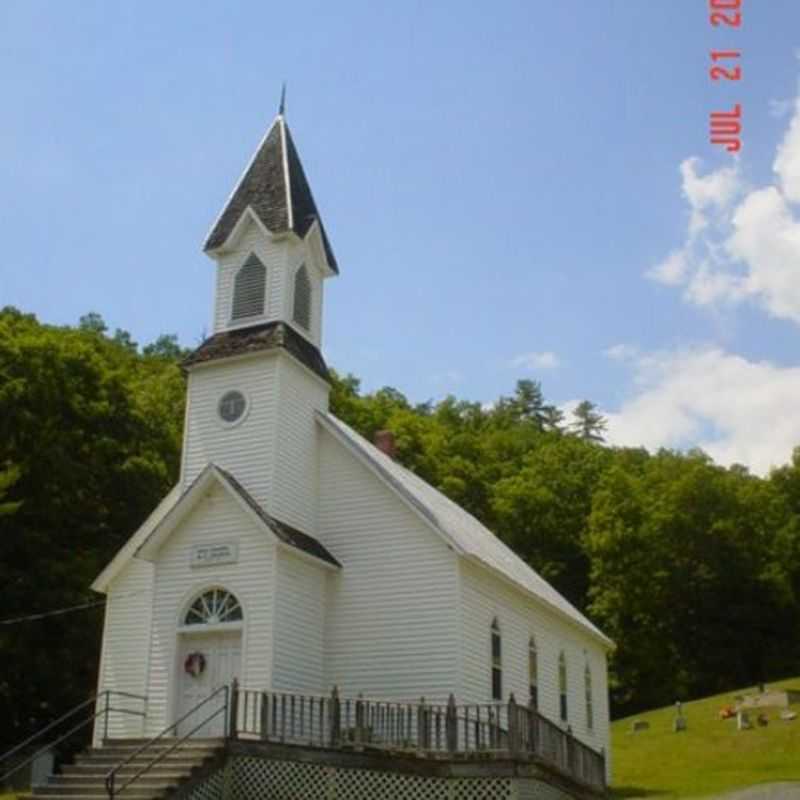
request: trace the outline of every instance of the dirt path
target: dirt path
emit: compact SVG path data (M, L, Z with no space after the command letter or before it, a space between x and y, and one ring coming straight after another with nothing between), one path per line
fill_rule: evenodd
M710 800L800 800L800 782L782 782L758 785L717 796Z

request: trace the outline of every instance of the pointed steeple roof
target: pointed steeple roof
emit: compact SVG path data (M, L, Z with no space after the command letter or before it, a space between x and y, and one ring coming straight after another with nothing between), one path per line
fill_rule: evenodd
M206 252L224 245L248 205L269 231L276 233L292 231L303 239L316 219L319 225L328 265L338 274L338 266L283 113L279 113L215 223L204 245Z

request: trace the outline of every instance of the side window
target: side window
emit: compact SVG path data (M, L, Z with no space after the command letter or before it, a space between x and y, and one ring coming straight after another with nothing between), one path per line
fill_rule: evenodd
M307 271L306 266L302 265L298 270L295 276L294 289L293 320L307 330L310 330L311 320L312 291L311 284Z
M593 728L593 710L592 687L592 675L588 662L585 668L585 691L586 713L586 718L587 728L592 731Z
M529 681L529 692L530 704L533 709L538 709L538 654L536 644L535 637L531 636L529 643L529 661L528 665Z
M568 721L568 705L567 694L568 690L567 679L567 668L566 659L563 651L560 652L558 665L559 685L560 709L560 717L562 721Z
M495 618L492 623L491 628L491 681L492 699L498 701L502 700L502 645L501 634L498 620Z
M237 273L234 280L234 287L231 317L234 321L263 315L265 304L266 280L266 268L255 255L251 254Z

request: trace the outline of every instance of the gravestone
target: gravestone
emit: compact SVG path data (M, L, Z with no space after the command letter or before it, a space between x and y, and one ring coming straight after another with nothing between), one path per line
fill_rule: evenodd
M680 732L685 732L687 729L687 721L683 714L681 701L676 701L676 716L673 721L673 732L677 733Z
M740 710L737 714L737 729L741 731L742 730L747 730L752 729L752 725L749 714L747 711Z

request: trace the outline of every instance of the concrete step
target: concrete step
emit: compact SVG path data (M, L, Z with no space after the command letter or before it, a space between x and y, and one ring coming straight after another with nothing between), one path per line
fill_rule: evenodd
M69 785L59 783L47 786L42 786L35 788L34 797L72 796L79 795L97 794L108 797L105 785L102 781L94 783L85 783ZM137 784L126 789L121 796L126 798L131 797L161 797L171 784L164 782L140 786L138 781Z
M100 800L101 797L107 800L108 796L104 789L102 792L97 791L93 791L82 794L55 794L41 795L36 792L31 796L30 800L37 800L37 798L47 798L47 800ZM122 797L134 800L164 800L164 794L138 793L132 789L125 792Z
M148 764L158 758L160 764L172 764L180 761L195 763L199 763L215 754L217 749L210 749L204 750L174 750L170 753L164 750L147 750L137 754L135 750L125 751L114 750L107 752L93 753L89 755L80 755L75 760L75 765L88 764L119 764L130 759L130 764Z
M42 799L53 800L57 798L69 798L73 800L79 798L108 798L105 786L84 786L73 791L59 787L36 787L33 791L32 800ZM147 787L143 788L129 787L119 798L131 798L135 800L163 800L167 788Z
M122 792L121 800L161 800L192 775L193 771L217 754L225 741L221 739L196 739L183 742L175 738L161 740L156 744L150 745L149 740L141 739L105 740L104 746L90 748L76 758L75 764L64 766L62 774L50 778L47 784L33 788L29 800L97 800L108 798L104 779L108 773L127 759L132 759L116 772L116 784L119 788L146 766L147 771ZM155 766L149 766L157 756L164 756ZM141 753L136 752L146 744L147 748ZM169 749L178 744L174 751Z
M221 745L209 743L190 743L178 744L172 743L167 745L153 745L145 748L142 752L151 753L159 753L163 752L184 753L188 754L212 752L216 751ZM110 745L105 747L97 748L89 748L83 755L90 757L97 755L107 755L111 754L125 756L131 755L141 749L141 745L135 746L131 745L125 746Z
M202 763L194 760L183 760L179 761L167 760L156 765L149 770L147 774L162 776L167 776L187 774ZM86 763L82 764L68 765L62 767L62 777L87 777L96 776L105 777L111 769L110 765L94 763ZM128 765L117 772L118 778L122 779L134 775L141 767L137 765Z
M142 738L113 738L103 740L102 748L118 746L129 747L133 746L138 747L148 743L152 739ZM186 740L185 744L211 746L218 747L225 743L223 738L192 737L191 739ZM178 741L178 737L164 737L159 740L159 744L171 745Z
M85 785L100 785L105 786L105 774L98 774L94 775L60 775L51 777L45 787L57 786L67 788ZM175 772L166 774L154 775L147 773L136 779L135 785L153 786L169 785L179 782L186 773L180 772ZM135 776L131 775L117 776L116 785L121 786Z

